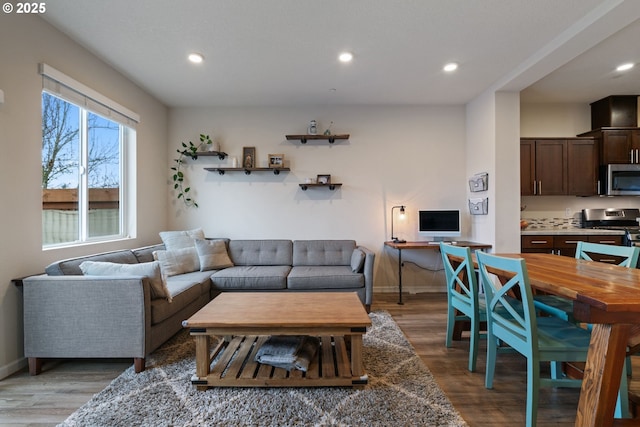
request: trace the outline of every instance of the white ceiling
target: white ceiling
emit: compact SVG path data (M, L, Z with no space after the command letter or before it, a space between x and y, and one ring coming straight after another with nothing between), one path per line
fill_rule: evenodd
M215 0L56 0L48 3L44 18L169 106L348 104L465 104L488 88L523 90L523 102L591 102L612 94L640 94L640 0ZM611 72L617 64L631 60L639 65L625 75ZM193 50L206 56L203 64L193 66L185 58ZM352 64L338 63L338 52L348 50L355 54ZM443 73L442 66L452 60L461 65L454 74Z

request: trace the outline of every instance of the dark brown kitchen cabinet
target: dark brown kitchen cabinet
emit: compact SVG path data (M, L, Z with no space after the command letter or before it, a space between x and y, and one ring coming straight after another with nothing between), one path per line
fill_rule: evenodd
M587 241L589 236L583 235L523 235L521 238L521 252L526 253L550 253L558 255L574 256L576 247L578 241Z
M566 165L567 155L567 144L565 139L530 139L521 141L521 195L554 195L567 194L567 169Z
M598 146L596 140L590 136L581 138L521 138L520 146L521 196L542 195L566 195L589 196L598 194Z
M578 241L588 241L589 236L581 235L558 235L554 237L554 249L556 254L560 255L573 257L575 254Z
M640 163L640 128L615 128L604 128L596 129L577 136L586 136L593 137L598 141L600 162L601 165L612 164L621 164Z
M569 235L521 235L521 253L549 253L571 257L575 256L577 243L580 241L614 245L622 245L622 235L594 235L580 234L578 235L573 234ZM591 258L596 261L615 263L622 261L612 257L599 256L595 254Z
M521 238L521 253L554 253L554 236L550 235L522 235Z
M598 181L598 165L599 161L597 140L590 138L584 139L567 139L567 194L578 196L591 196L599 194Z
M522 196L529 196L534 195L535 183L535 158L535 140L522 139L520 145L520 192Z

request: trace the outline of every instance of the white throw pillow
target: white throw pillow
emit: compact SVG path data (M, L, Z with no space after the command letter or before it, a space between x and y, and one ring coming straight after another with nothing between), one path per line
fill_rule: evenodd
M124 264L108 262L90 261L83 261L79 267L84 275L107 276L140 276L148 278L151 286L151 299L167 298L171 303L171 297L165 281L163 280L160 263L156 261L146 263L128 264Z
M187 248L191 247L195 247L195 239L205 239L204 233L201 228L197 228L197 229L181 231L164 231L159 233L160 236L165 246L165 249L169 251Z
M165 277L169 277L189 272L198 271L200 268L197 251L195 247L187 248L175 250L159 250L153 252L154 259L160 262L162 273Z
M200 271L204 271L221 269L234 266L234 265L229 256L227 251L225 242L222 240L202 240L198 239L195 242L200 264Z

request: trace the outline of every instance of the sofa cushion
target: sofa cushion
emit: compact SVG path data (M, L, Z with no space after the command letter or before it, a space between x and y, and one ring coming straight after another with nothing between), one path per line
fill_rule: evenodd
M192 230L176 231L164 231L159 233L160 236L167 250L176 250L191 247L195 247L195 239L205 239L204 232L200 227Z
M166 250L165 246L162 244L151 245L131 250L140 264L141 263L154 261L153 252L159 250Z
M360 273L354 273L349 266L296 266L291 269L287 279L287 288L294 290L302 290L315 289L319 290L328 289L342 289L359 288L364 287L364 275Z
M287 285L287 276L291 268L290 266L236 266L220 270L211 275L212 286L217 289L224 290L269 290L286 289Z
M167 278L167 286L174 303L167 304L165 300L153 300L151 304L151 324L157 324L170 317L204 294L208 296L210 289L210 272L201 272L197 271Z
M200 264L200 271L214 270L231 267L234 265L229 257L225 241L221 240L205 240L197 239L195 242Z
M164 250L154 251L153 254L155 259L160 262L162 272L165 278L181 274L200 270L199 261L195 247L187 248L172 250Z
M79 265L86 261L94 261L111 262L121 264L134 264L139 262L131 250L120 250L116 251L96 254L80 257L72 258L55 262L46 267L45 270L46 274L54 276L65 275L84 275Z
M288 266L292 266L292 242L289 240L231 240L229 243L229 254L235 266L280 266L284 265Z
M163 298L167 298L170 302L171 298L166 284L162 277L160 263L155 261L147 263L123 264L108 262L85 261L80 264L80 268L84 275L105 276L140 276L148 278L151 286L151 299Z
M361 250L357 248L352 253L350 265L353 273L354 272L355 273L360 272L364 264L365 258L365 253Z
M298 240L293 242L293 266L349 266L351 263L351 259L353 252L356 247L356 242L353 240Z

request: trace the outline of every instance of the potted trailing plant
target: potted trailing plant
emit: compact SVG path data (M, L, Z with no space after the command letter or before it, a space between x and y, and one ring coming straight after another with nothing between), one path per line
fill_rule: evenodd
M189 141L188 144L184 142L181 143L182 147L183 148L175 150L180 154L178 158L174 159L175 165L170 169L174 172L172 176L174 184L174 190L177 194L177 199L182 200L186 207L198 207L197 201L190 197L189 193L191 189L187 184L185 180L184 163L187 158L194 160L198 158L197 152L205 151L205 147L211 145L212 141L208 135L200 134L200 143L197 145Z

